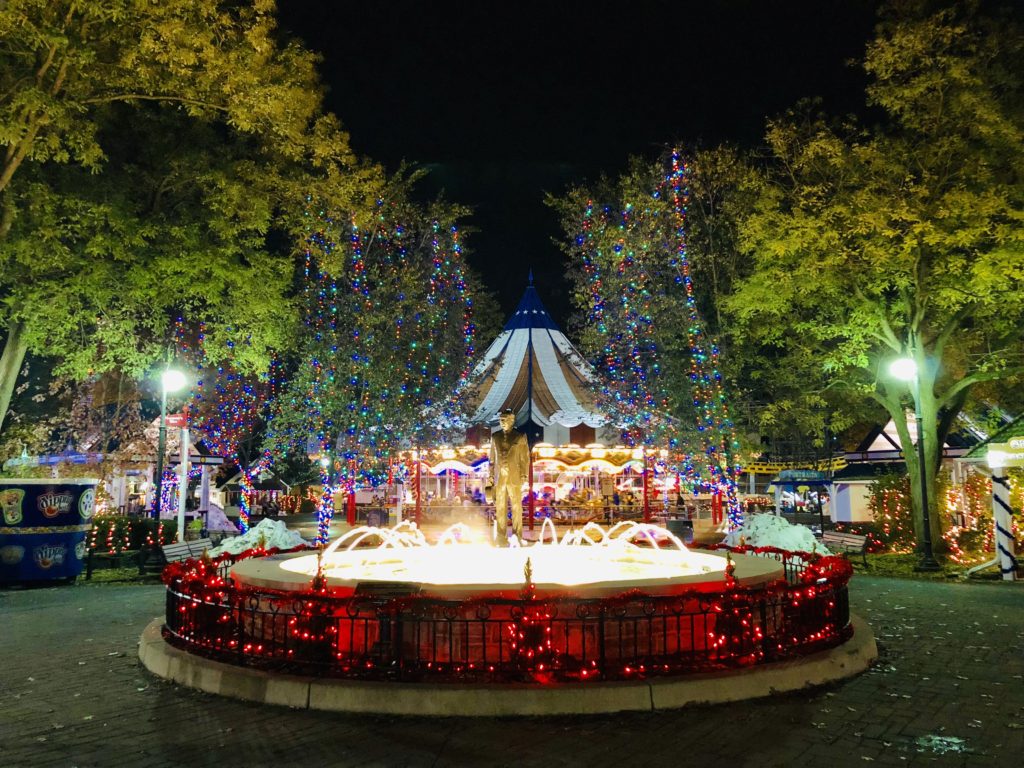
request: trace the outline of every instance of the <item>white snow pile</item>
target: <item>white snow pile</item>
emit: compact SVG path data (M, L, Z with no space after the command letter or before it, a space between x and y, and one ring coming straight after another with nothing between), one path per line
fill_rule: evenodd
M206 527L208 531L223 532L237 532L237 527L226 515L222 507L211 503L207 514Z
M730 546L739 546L743 544L756 547L770 546L789 551L815 552L826 555L831 553L815 537L810 529L805 526L790 524L785 518L768 513L763 513L750 516L743 525L730 533L724 538L724 543Z
M261 543L265 549L273 549L288 550L308 543L298 533L287 528L283 521L264 519L246 533L232 538L226 539L222 545L210 551L209 556L213 557L225 553L238 554L255 547Z

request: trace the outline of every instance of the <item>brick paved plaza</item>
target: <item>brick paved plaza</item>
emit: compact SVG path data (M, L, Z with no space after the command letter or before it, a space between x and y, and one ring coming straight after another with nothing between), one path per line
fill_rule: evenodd
M498 720L369 717L265 707L187 691L152 677L137 663L136 642L144 626L163 611L162 586L92 586L0 591L0 766L7 768L46 766L493 766L823 766L1018 766L1024 758L1024 594L1021 585L928 583L858 576L851 585L853 610L870 621L879 642L880 661L869 673L831 688L734 705L662 713L573 718ZM932 741L929 749L914 742L927 736L962 738L962 751L941 752L957 742Z

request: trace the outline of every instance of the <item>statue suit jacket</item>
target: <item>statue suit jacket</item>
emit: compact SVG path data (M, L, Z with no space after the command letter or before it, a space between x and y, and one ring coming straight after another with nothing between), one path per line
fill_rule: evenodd
M502 467L508 467L510 481L519 484L526 481L529 468L529 448L527 439L525 434L513 429L507 434L502 430L491 435L490 466L490 476L493 483L496 479Z

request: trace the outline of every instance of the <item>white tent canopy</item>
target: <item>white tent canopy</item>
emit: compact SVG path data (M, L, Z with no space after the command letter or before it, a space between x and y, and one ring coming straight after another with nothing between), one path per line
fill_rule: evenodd
M471 374L471 386L473 410L472 423L494 425L500 412L508 408L516 412L518 425L532 424L543 429L545 441L556 444L566 442L557 438L569 428L585 425L596 429L606 422L606 417L597 410L592 393L596 378L595 372L557 326L544 307L531 279L518 307Z

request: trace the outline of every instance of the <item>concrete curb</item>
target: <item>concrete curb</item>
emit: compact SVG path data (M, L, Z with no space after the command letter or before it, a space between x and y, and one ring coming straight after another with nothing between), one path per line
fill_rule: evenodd
M673 709L700 704L714 704L761 697L818 686L851 677L867 669L877 656L876 642L868 624L853 614L854 636L841 646L796 660L738 670L632 682L549 685L541 687L528 685L436 685L347 681L274 674L214 661L187 653L166 643L161 636L162 618L154 619L145 629L139 642L139 657L143 665L156 676L192 688L224 696L262 703L318 710L401 715L462 716L484 716L588 714Z

